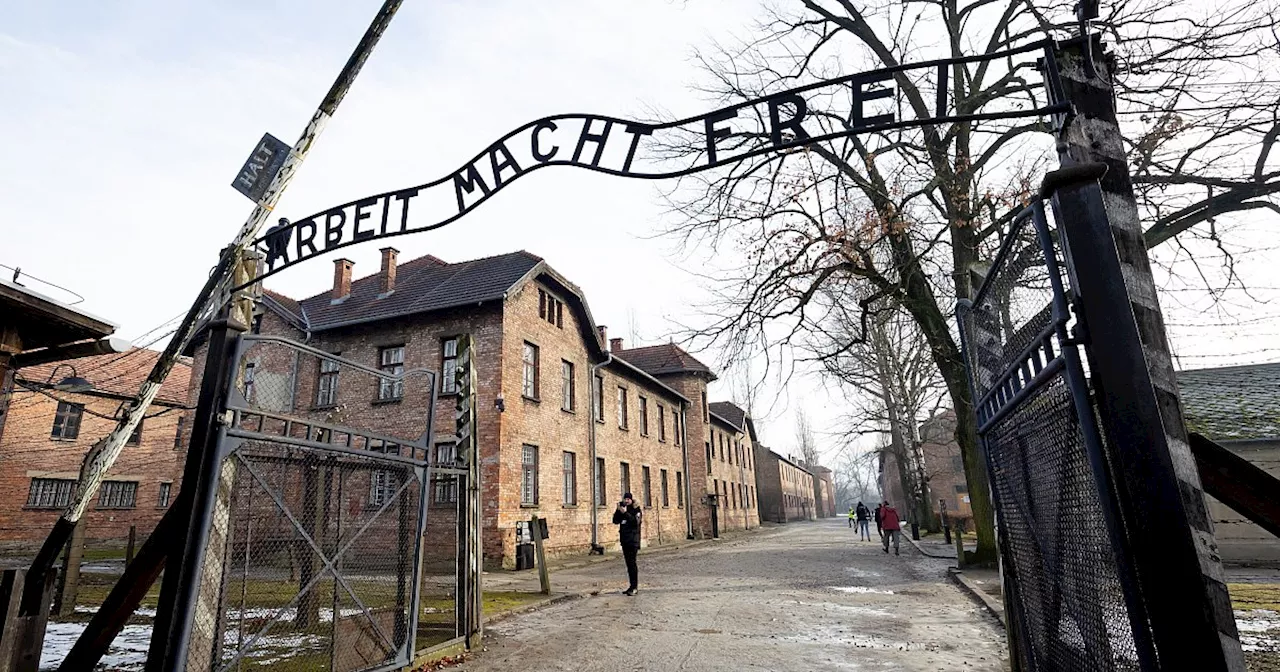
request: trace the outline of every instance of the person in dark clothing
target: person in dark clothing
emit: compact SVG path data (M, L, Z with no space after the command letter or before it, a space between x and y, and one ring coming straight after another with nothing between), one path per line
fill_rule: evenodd
M874 519L879 537L883 540L884 536L882 525L883 508L884 508L883 503L878 503L876 508L874 511Z
M642 510L635 504L632 494L628 492L618 504L613 517L613 523L619 525L619 537L626 564L629 580L629 588L623 594L633 597L638 591L638 576L637 555L641 542L641 527L643 516Z
M858 502L855 512L860 536L860 540L870 540L869 531L869 525L870 511L862 502Z

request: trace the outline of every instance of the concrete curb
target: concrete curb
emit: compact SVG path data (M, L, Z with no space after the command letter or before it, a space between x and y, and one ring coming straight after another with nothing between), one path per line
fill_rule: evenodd
M1002 627L1007 627L1003 606L993 597L967 577L958 569L950 568L947 573L954 583L983 605L998 621Z
M553 596L524 606L499 613L484 619L484 626L488 626L518 615L529 613L547 607L564 602L580 599L588 595L589 591L571 592Z
M928 550L915 540L911 538L910 534L902 534L901 536L905 538L909 542L922 554L934 558L955 560L957 558L953 552L946 554L940 554Z

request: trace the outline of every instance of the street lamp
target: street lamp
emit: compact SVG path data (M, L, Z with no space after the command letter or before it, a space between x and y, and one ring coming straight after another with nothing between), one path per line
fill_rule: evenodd
M74 366L68 363L63 363L56 366L51 372L45 384L58 391L79 393L93 390L94 386L89 380L79 376ZM71 368L71 375L63 378L56 384L50 384L59 370L64 367Z

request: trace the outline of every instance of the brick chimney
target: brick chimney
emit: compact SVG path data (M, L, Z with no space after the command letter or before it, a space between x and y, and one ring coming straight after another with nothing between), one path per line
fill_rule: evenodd
M623 350L623 338L614 338L609 340L610 348L610 352L617 353Z
M340 301L346 298L350 295L351 287L352 271L355 263L349 259L341 258L334 261L334 282L331 297L331 301L335 302Z
M598 335L602 342L607 342L607 325L597 325L596 327Z
M381 248L382 258L380 276L380 295L386 295L390 293L394 290L395 286L397 267L398 250L392 247Z

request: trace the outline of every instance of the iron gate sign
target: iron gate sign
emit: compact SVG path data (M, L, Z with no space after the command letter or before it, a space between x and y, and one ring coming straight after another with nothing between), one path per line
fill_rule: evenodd
M607 174L648 179L670 178L737 163L753 157L865 133L959 122L1052 115L1059 124L1071 110L1062 97L1054 59L1054 41L1047 40L988 54L899 65L813 83L680 120L658 123L647 123L594 114L561 114L532 121L506 134L449 175L427 183L368 196L292 221L283 219L252 244L266 256L266 266L255 282L311 257L364 241L431 230L455 221L522 176L546 166L573 166ZM948 72L956 64L997 60L1034 52L1042 54L1046 94L1044 105L1027 109L952 112L948 88ZM838 97L848 102L850 112L835 131L818 133L807 121L811 117L807 98ZM915 91L933 90L933 101L911 96L904 115L894 103L901 91L894 85L904 79L915 85ZM687 151L670 151L677 147L693 147Z

